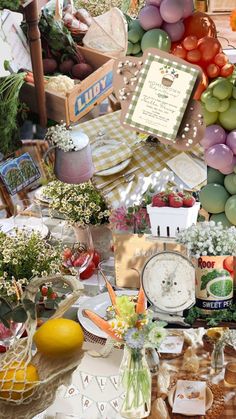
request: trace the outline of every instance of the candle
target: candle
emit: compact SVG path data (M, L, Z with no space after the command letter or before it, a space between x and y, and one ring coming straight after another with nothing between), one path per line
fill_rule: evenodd
M236 387L236 362L232 361L227 364L225 370L225 377L224 375L225 384L229 386Z

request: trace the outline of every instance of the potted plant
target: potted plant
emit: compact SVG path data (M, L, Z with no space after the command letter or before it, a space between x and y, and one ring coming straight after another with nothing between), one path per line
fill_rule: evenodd
M45 138L52 146L46 154L53 148L55 148L55 159L54 172L56 177L63 182L71 184L78 184L86 182L93 176L94 170L89 140L88 136L81 131L79 131L75 128L69 127L67 128L65 123L58 124L49 128L45 137Z
M111 237L111 233L108 227L109 216L110 212L104 199L100 192L94 187L91 181L77 185L69 184L71 185L58 181L54 181L44 187L44 192L47 197L51 198L49 206L49 210L51 214L58 213L72 225L79 235L79 229L89 225L92 236L94 247L101 255L101 259L105 259L109 257L109 253Z
M236 227L224 228L221 223L209 222L205 221L181 231L177 234L176 241L186 246L189 253L194 259L196 263L196 305L201 309L203 313L211 313L215 311L229 308L233 301L233 280L235 271L234 266L234 257L236 249Z
M53 247L43 239L39 233L33 231L30 235L27 231L15 229L15 235L10 235L0 232L0 341L8 347L12 339L22 333L22 328L27 317L26 311L30 309L33 314L35 311L35 307L27 301L21 301L23 291L32 278L46 276L53 274L60 273L61 259L61 250L55 246ZM38 301L41 294L40 291Z

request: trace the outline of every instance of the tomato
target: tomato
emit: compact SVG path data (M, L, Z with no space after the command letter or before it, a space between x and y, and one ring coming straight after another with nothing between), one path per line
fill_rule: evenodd
M198 48L200 51L202 55L202 60L206 62L212 62L217 54L221 51L221 45L218 39L211 37L207 36L202 38L198 41Z
M42 296L47 296L48 292L48 288L46 286L42 286L41 288L41 292Z
M183 47L188 51L196 49L198 44L198 38L195 36L188 36L186 37L185 37L182 43Z
M211 17L205 13L199 11L195 11L192 15L185 19L184 20L185 32L184 36L193 35L195 36L199 39L205 36L217 37L217 33L215 24Z
M80 279L87 279L91 277L94 273L96 269L95 265L93 261L91 261L86 269L81 273L80 274Z
M92 261L94 262L95 266L96 267L97 267L99 263L101 258L100 259L100 255L95 249L94 251Z
M66 250L65 248L63 252L63 256L66 260L67 259L71 258L72 254L72 252L70 248L66 248Z
M59 295L55 292L53 292L51 293L49 298L53 300L55 300L58 296Z
M233 73L234 69L234 65L230 63L225 64L221 69L220 72L220 76L224 77L228 77L229 76Z
M220 67L217 65L213 63L207 66L206 71L207 75L211 78L215 78L219 76L220 72Z
M200 100L201 96L202 93L207 89L208 85L208 78L204 71L202 69L202 79L197 88L194 94L194 99L196 100Z
M214 61L214 63L218 65L219 67L223 67L224 65L228 63L228 57L223 53L219 53L215 56Z
M187 54L187 52L183 46L179 45L178 45L174 48L173 53L174 55L180 58L185 59Z
M187 61L191 62L192 63L198 63L201 59L201 53L198 49L194 49L192 50L187 52L187 56L186 57Z

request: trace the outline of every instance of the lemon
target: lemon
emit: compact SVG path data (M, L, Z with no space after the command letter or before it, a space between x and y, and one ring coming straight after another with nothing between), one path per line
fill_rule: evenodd
M57 318L55 319L51 319L47 321L38 329L34 335L33 339L38 351L47 356L57 357L61 357L73 355L77 350L81 348L83 344L84 338L83 332L81 326L75 321L63 318Z
M18 400L22 398L23 400L28 397L33 393L34 382L39 381L39 377L37 369L33 364L28 364L26 367L24 362L14 362L11 366L0 370L0 397L7 399Z
M216 340L220 339L223 334L228 328L226 327L216 327L212 328L209 328L206 333L208 337L214 340Z

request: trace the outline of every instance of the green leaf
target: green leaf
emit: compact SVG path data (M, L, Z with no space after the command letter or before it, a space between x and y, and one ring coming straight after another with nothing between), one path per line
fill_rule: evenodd
M2 297L0 297L0 316L2 317L6 314L12 311L12 308L8 301L7 301Z
M23 299L23 306L26 312L30 312L29 313L31 317L31 318L35 320L36 318L36 306L34 302L32 300L28 299Z
M7 322L7 318L6 320L5 318L0 316L0 322L4 324L3 325L7 328L10 329L10 325L8 321Z
M23 306L21 305L20 305L13 309L11 318L12 318L13 321L20 323L24 323L27 319L27 314Z

